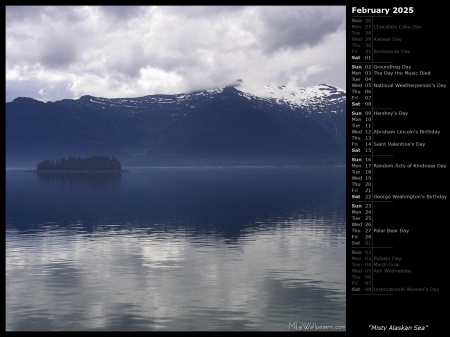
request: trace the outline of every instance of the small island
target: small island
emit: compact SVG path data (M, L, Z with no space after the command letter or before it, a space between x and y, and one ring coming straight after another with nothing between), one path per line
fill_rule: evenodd
M37 172L123 172L120 161L114 157L111 158L107 156L93 156L86 158L82 158L70 156L69 158L63 158L55 160L51 159L46 159L38 163L36 169Z

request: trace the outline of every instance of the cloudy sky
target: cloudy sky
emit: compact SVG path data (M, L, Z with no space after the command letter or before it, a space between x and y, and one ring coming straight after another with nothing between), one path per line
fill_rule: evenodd
M222 87L241 79L248 84L265 86L271 84L303 87L325 83L345 89L345 7L267 6L119 6L58 6L54 7L8 6L6 10L6 102L20 96L46 101L77 98L86 94L101 97L136 97L159 93L170 94Z

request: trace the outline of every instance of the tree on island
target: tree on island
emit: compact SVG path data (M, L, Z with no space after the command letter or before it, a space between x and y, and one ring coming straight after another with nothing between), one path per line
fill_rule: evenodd
M76 157L70 156L68 159L64 158L53 160L46 159L42 161L37 164L37 171L121 171L121 164L119 160L114 157L110 158L109 156L93 156L83 159Z

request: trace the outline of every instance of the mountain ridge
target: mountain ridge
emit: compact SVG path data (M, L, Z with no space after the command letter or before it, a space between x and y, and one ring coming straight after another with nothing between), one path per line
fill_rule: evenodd
M130 101L141 100L146 98L157 97L161 99L172 97L180 100L187 96L219 93L228 88L234 88L244 94L262 99L274 99L278 101L290 102L292 105L305 106L325 100L345 100L346 90L323 83L315 86L307 87L290 88L286 86L268 85L262 87L265 92L261 95L251 92L250 87L243 86L241 82L236 84L214 89L202 90L185 93L175 94L157 94L133 97L106 98L98 96L86 95L73 99L65 99L54 101L43 102L29 97L18 97L8 103L15 102L31 102L54 103L71 100L73 101L82 100L80 101L90 100L101 104L108 101L111 103L117 101Z
M267 163L286 164L328 163L344 162L345 144L345 90L324 84L295 92L282 86L275 88L266 85L267 97L257 96L245 91L245 86L240 83L224 87L187 93L166 95L162 94L130 98L105 98L85 95L77 99L68 99L52 102L44 102L24 97L19 97L6 104L6 162L41 160L52 155L58 156L103 154L119 157L126 165L171 163L181 165L192 163L251 164Z

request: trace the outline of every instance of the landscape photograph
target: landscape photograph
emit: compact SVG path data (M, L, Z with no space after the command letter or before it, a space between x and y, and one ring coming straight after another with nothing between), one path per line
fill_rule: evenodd
M346 331L346 82L346 29L345 6L6 6L5 200L5 330L14 331Z

